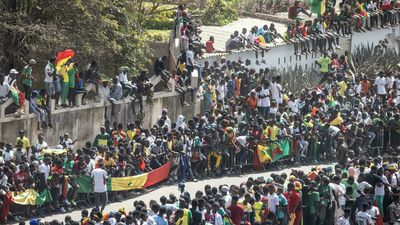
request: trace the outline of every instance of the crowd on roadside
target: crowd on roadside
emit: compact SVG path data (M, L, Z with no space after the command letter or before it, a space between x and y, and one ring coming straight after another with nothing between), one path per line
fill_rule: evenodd
M317 225L381 225L385 224L396 225L400 223L400 198L398 189L400 185L398 167L399 157L395 154L385 154L381 157L361 157L350 160L343 166L338 164L324 167L319 166L313 167L311 171L293 170L289 173L273 173L268 176L250 177L243 182L231 185L222 184L217 186L207 185L203 188L191 193L186 191L184 183L179 183L179 193L172 193L167 196L162 196L158 200L151 200L148 204L140 200L134 200L132 206L115 210L83 209L79 219L66 214L64 224L77 224L88 225L92 224L127 225L197 225L201 224L228 225L254 224L271 225L277 224L282 225L292 224L297 225L304 224ZM54 220L42 224L59 225L60 221ZM29 224L34 225L41 222L34 218Z
M126 125L106 122L93 142L80 149L74 149L74 143L67 134L60 138L59 148L67 148L67 153L56 155L40 154L48 147L40 134L37 144L31 145L21 130L14 149L11 145L2 143L4 165L2 169L3 201L2 210L8 210L5 203L17 208L22 207L10 204L9 192L33 187L40 193L48 190L52 196L50 201L37 208L23 207L25 216L63 210L72 206L78 196L74 176L82 174L93 176L98 185L106 185L103 180L109 177L120 177L137 175L154 170L171 160L175 163L170 172L170 180L182 186L186 180L196 181L200 178L243 172L251 168L265 170L286 166L292 163L310 163L338 161L334 169L316 169L315 173L297 171L293 177L273 176L274 188L271 195L280 188L274 183L290 182L281 189L286 192L287 207L283 211L285 216L272 209L276 197L268 197L268 187L255 189L220 187L210 197L196 197L206 208L210 205L222 210L218 215L210 209L208 218L200 206L202 222L222 224L214 218L224 218L222 223L240 224L243 219L245 223L256 224L256 218L263 224L275 224L278 219L283 222L291 220L298 225L301 217L313 224L348 224L357 220L357 225L372 224L371 212L377 223L380 214L386 221L392 217L392 224L396 219L397 211L392 215L390 210L398 204L396 196L398 131L400 123L397 92L400 86L399 73L400 67L368 77L354 77L349 74L347 60L338 60L336 55L324 54L318 61L323 82L313 90L306 90L295 95L287 91L279 76L268 80L268 69L257 71L247 68L252 62L232 62L224 59L202 67L204 80L199 91L204 103L204 114L188 119L181 115L173 123L165 108L154 127L145 130L138 121ZM199 206L186 199L183 191L181 210L177 209L173 217L163 218L168 214L159 204L158 214L163 215L155 218L157 224L173 223L178 224L200 224L186 221L190 210L183 207L194 208L191 216L193 220ZM136 224L151 223L151 207L146 209L149 214L140 221L144 212L143 203L137 204L140 208L124 218L133 219ZM107 190L95 195L97 210L102 212L107 202ZM287 141L290 147L284 163L280 160L274 161L274 154L282 154L281 141ZM238 206L220 202L217 194L221 191L232 195L232 202L238 201ZM260 206L249 203L252 198L258 203L263 197L268 200L261 216L257 211ZM87 221L103 221L95 209ZM317 212L309 211L313 206L327 209ZM110 193L110 198L118 197L121 193ZM311 190L318 187L319 195ZM377 205L378 209L371 209L371 205ZM311 207L301 207L300 202ZM7 214L0 214L4 220Z

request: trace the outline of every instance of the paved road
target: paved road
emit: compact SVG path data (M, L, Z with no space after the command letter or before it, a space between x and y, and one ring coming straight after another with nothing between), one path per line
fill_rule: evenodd
M310 171L312 166L302 166L298 167L292 168L287 168L280 171L275 171L259 173L255 173L238 176L227 177L202 180L198 182L190 182L186 183L186 190L190 192L191 196L194 196L195 192L199 190L203 190L205 185L209 184L212 186L218 186L222 184L232 185L235 184L237 185L247 180L248 177L256 178L260 176L268 176L272 173L282 173L280 172L290 173L291 169L302 169L306 171ZM162 186L138 196L131 199L120 202L113 203L108 205L105 210L108 211L116 211L123 206L128 211L133 209L133 202L136 200L143 200L146 204L153 199L158 201L161 196L163 195L167 196L171 193L178 195L178 189L176 185L170 185L166 186ZM55 219L59 221L64 221L64 217L67 215L71 215L74 220L80 220L80 211L78 210L77 210L63 214L58 214L42 218L43 221L51 221ZM10 223L13 224L18 224L16 223Z

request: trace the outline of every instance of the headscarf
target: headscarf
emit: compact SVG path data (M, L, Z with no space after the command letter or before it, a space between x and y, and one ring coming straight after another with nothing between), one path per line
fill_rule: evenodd
M183 115L179 115L176 122L176 128L179 129L179 128L183 129L183 130L187 128L187 126L185 122L185 117Z

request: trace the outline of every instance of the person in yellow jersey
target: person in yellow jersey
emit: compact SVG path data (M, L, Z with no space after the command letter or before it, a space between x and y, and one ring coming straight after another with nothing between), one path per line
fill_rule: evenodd
M186 196L186 194L184 191L183 194L184 198L181 198L179 201L179 209L176 211L182 210L182 214L181 219L182 217L182 222L178 224L178 223L175 224L179 225L190 225L192 222L192 214L190 210L188 209L188 205L187 200L190 201L190 196Z
M244 199L242 199L238 202L238 206L242 207L243 211L244 211L244 215L248 216L246 217L249 218L250 218L251 215L253 210L252 211L252 207L250 203L249 204L251 196L250 193L246 193L243 198Z
M254 196L254 199L251 199L250 202L252 206L252 209L254 213L254 220L256 224L261 224L262 222L262 212L264 205L264 204L261 200L261 195L260 193L256 193Z
M277 136L279 132L279 128L275 125L275 121L271 120L268 123L268 125L265 130L266 133L265 133L268 138L272 141L276 141L277 140Z
M345 93L348 87L346 82L343 78L339 76L338 79L338 88L339 88L338 92L340 96L344 97L345 95Z
M62 107L66 107L67 105L68 96L69 88L69 77L68 73L69 69L69 64L67 63L63 65L62 66L57 72L60 75L62 79L61 86L61 105Z

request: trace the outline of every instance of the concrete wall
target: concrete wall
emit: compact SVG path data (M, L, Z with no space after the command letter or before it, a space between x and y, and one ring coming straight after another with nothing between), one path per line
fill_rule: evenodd
M5 118L0 119L0 140L14 145L18 131L22 129L26 130L28 139L29 137L33 145L37 140L37 136L40 132L45 135L45 141L51 146L56 145L59 140L59 136L67 132L70 134L71 139L78 139L76 147L82 147L86 141L93 141L95 136L99 133L99 127L105 123L105 112L107 111L108 119L112 122L122 122L125 127L127 123L135 121L137 116L132 113L132 103L127 100L121 100L116 105L116 117L110 117L111 113L111 105L102 103L94 103L75 108L58 109L52 113L53 129L45 129L41 131L37 130L36 117L32 114L24 115L20 117L15 117L10 115ZM181 114L190 117L199 113L199 108L194 106L182 108L179 102L179 95L175 92L160 92L155 94L152 104L144 103L144 109L145 117L143 123L143 127L148 128L155 124L163 108L168 108L170 117L172 121L176 121L177 116Z
M375 30L375 32L370 32L354 33L352 37L351 44L351 51L355 50L356 47L362 45L369 45L373 44L376 45L380 43L378 42L385 39L389 40L388 47L391 47L395 49L399 52L399 47L398 41L400 41L400 27L396 27L385 29Z
M272 68L274 67L278 69L286 68L290 67L294 68L295 66L300 67L304 69L308 69L312 68L317 69L319 68L315 63L316 60L321 57L321 52L313 53L309 55L300 55L298 56L294 55L294 48L293 44L286 44L274 47L264 54L264 57L261 56L261 52L259 50L258 56L258 60L260 64L256 64L255 51L251 50L245 50L236 52L229 54L216 54L212 56L207 56L197 61L204 66L204 61L214 62L216 60L220 60L222 56L229 60L234 60L236 61L240 59L244 62L246 58L251 60L251 65L248 67L258 70L261 68ZM350 42L349 38L340 38L340 45L342 49L337 51L339 55L345 52L344 51L350 49ZM264 59L265 63L260 63Z
M310 68L319 69L319 66L315 65L315 60L321 56L321 53L314 53L307 56L304 55L298 56L293 55L294 49L293 43L274 47L262 57L259 52L259 62L264 59L266 63L255 64L256 59L254 50L248 50L240 51L229 54L215 54L211 56L207 56L196 61L204 65L204 61L214 62L224 57L228 60L234 60L236 61L240 59L243 61L246 59L251 59L252 64L250 67L258 70L261 68L270 68L275 67L279 69L298 66L304 69ZM389 42L388 46L394 48L399 51L399 47L398 41L400 38L400 27L376 30L369 32L354 33L351 38L340 38L340 45L342 49L337 51L339 55L344 53L345 50L354 50L357 46L371 44L377 45L382 40L387 39Z

